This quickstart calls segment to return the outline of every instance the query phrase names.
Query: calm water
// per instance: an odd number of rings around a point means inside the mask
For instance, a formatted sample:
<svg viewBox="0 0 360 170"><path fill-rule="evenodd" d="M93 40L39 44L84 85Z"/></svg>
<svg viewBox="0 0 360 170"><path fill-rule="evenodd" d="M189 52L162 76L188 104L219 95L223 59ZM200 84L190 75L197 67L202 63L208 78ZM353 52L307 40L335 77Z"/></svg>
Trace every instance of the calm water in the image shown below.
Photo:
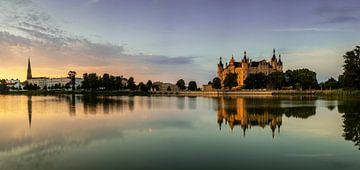
<svg viewBox="0 0 360 170"><path fill-rule="evenodd" d="M0 96L0 170L7 170L27 169L25 170L57 169L61 170L68 169L84 170L97 169L246 169L360 169L360 124L359 101L353 100L322 100L310 98L243 98L239 97L225 98L181 97L102 97L75 96Z"/></svg>

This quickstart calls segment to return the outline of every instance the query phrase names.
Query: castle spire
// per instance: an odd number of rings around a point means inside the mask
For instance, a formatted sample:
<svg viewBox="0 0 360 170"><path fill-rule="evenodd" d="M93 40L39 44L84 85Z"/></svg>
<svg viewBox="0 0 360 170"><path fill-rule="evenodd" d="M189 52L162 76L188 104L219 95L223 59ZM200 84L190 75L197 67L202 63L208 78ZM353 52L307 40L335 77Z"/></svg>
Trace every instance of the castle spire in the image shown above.
<svg viewBox="0 0 360 170"><path fill-rule="evenodd" d="M32 79L31 65L30 60L30 56L28 59L27 75L27 80Z"/></svg>
<svg viewBox="0 0 360 170"><path fill-rule="evenodd" d="M276 60L275 47L273 50L273 55L271 59L271 61L276 61Z"/></svg>

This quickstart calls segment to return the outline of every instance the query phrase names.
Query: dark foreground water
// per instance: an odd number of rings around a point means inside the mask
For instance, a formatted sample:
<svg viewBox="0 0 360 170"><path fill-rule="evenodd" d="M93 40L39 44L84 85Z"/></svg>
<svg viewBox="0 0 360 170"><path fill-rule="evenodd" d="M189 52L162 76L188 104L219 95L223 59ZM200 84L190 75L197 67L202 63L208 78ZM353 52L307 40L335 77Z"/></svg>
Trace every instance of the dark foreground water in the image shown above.
<svg viewBox="0 0 360 170"><path fill-rule="evenodd" d="M0 96L0 170L35 170L50 169L61 170L70 169L79 170L102 169L145 169L167 169L171 170L182 169L302 169L328 170L333 169L360 169L360 102L356 100L322 100L310 98L273 98L269 97L257 98L249 98L233 97L229 98L177 97L103 97L73 96L59 96Z"/></svg>

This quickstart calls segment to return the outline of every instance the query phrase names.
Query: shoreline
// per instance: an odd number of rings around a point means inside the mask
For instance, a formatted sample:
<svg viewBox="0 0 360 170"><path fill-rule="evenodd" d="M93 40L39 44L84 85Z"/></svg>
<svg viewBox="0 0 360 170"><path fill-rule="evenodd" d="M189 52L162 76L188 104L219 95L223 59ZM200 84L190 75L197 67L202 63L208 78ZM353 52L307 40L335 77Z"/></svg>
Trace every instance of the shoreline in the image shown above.
<svg viewBox="0 0 360 170"><path fill-rule="evenodd" d="M306 96L329 97L345 97L349 96L354 97L360 97L360 90L344 90L338 89L340 90L307 90L303 91L295 90L253 90L231 91L160 91L154 92L132 91L86 91L46 91L42 90L32 91L15 91L1 92L0 95L56 95L77 94L88 95L111 96L184 96L195 97L200 96L198 97L205 96L209 97L226 96Z"/></svg>

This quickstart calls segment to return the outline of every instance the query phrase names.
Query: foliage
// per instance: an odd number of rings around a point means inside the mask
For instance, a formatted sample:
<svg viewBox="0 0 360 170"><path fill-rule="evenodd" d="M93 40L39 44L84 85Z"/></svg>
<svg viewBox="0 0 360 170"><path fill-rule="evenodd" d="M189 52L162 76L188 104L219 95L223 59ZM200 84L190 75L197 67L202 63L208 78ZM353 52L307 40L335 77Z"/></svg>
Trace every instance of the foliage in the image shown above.
<svg viewBox="0 0 360 170"><path fill-rule="evenodd" d="M147 84L146 82L147 91L151 90L153 88L153 84L151 80L148 80Z"/></svg>
<svg viewBox="0 0 360 170"><path fill-rule="evenodd" d="M283 86L284 88L285 82L285 74L281 72L274 72L270 74L269 73L268 80L268 84L269 88L274 89L280 90Z"/></svg>
<svg viewBox="0 0 360 170"><path fill-rule="evenodd" d="M238 86L237 79L237 74L235 73L228 73L225 78L224 81L224 87L228 87L231 91L232 87L234 87Z"/></svg>
<svg viewBox="0 0 360 170"><path fill-rule="evenodd" d="M181 90L185 90L186 89L185 82L183 79L179 79L181 80L178 80L176 84L179 89Z"/></svg>
<svg viewBox="0 0 360 170"><path fill-rule="evenodd" d="M196 91L197 89L197 85L195 81L190 81L188 85L188 90L192 91Z"/></svg>
<svg viewBox="0 0 360 170"><path fill-rule="evenodd" d="M261 89L266 88L266 87L268 83L268 77L263 73L258 73L254 74L251 74L246 78L244 82L246 90L247 89Z"/></svg>
<svg viewBox="0 0 360 170"><path fill-rule="evenodd" d="M9 89L6 84L6 81L4 80L0 80L0 92L8 92L9 90Z"/></svg>
<svg viewBox="0 0 360 170"><path fill-rule="evenodd" d="M342 57L345 59L343 67L344 71L342 79L343 83L342 84L345 88L354 89L360 89L360 46L356 46L354 50L346 52L346 54Z"/></svg>
<svg viewBox="0 0 360 170"><path fill-rule="evenodd" d="M31 84L33 83L28 84L27 81L24 86L24 89L27 90L37 90L41 88L36 84Z"/></svg>
<svg viewBox="0 0 360 170"><path fill-rule="evenodd" d="M75 83L76 79L75 75L76 77L76 72L74 71L69 71L68 73L68 77L70 80L70 82L72 89L73 92L75 89Z"/></svg>
<svg viewBox="0 0 360 170"><path fill-rule="evenodd" d="M335 80L335 79L331 77L332 78L330 78L326 81L320 85L323 89L327 89L331 90L333 89L337 89L341 86L339 86L339 82Z"/></svg>
<svg viewBox="0 0 360 170"><path fill-rule="evenodd" d="M148 90L147 86L142 82L141 81L138 85L138 88L140 91L147 92Z"/></svg>
<svg viewBox="0 0 360 170"><path fill-rule="evenodd" d="M131 90L136 90L136 87L135 82L133 77L130 77L128 81L128 83L127 88Z"/></svg>
<svg viewBox="0 0 360 170"><path fill-rule="evenodd" d="M217 89L221 89L221 80L217 77L215 77L212 82L212 88Z"/></svg>

